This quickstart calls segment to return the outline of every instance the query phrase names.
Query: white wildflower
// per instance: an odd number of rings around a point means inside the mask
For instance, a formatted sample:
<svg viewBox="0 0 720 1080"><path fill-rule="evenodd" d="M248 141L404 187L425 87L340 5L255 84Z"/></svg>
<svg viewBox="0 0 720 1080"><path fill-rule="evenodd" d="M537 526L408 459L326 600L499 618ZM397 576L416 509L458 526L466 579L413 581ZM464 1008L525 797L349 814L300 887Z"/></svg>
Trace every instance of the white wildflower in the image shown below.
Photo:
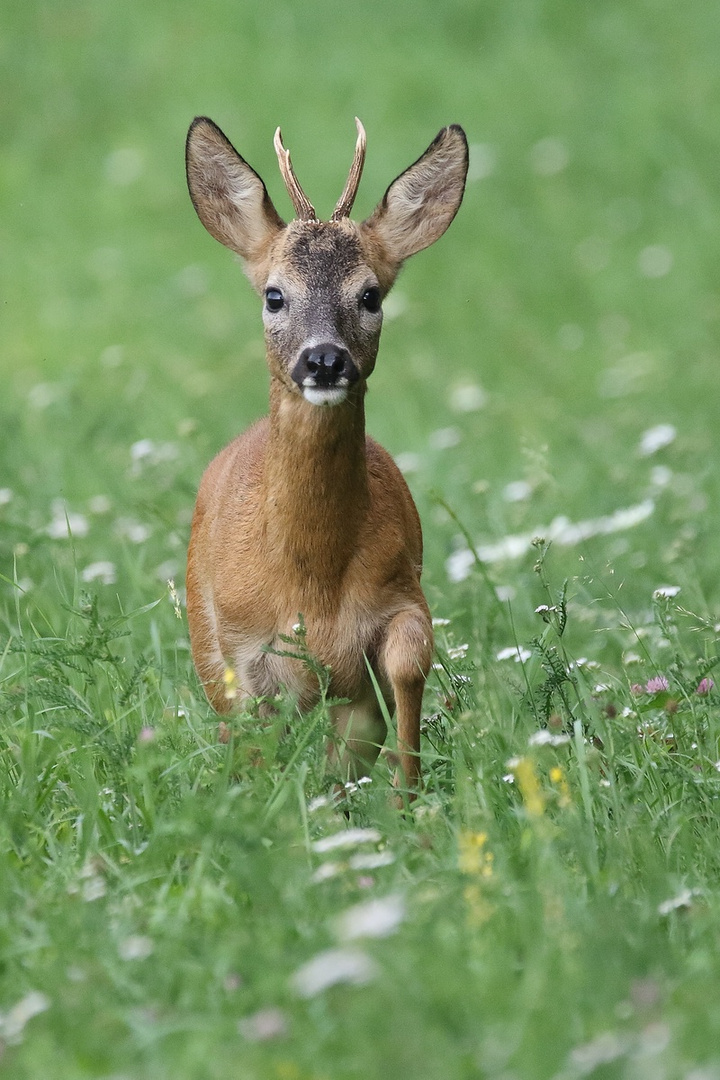
<svg viewBox="0 0 720 1080"><path fill-rule="evenodd" d="M335 921L335 932L339 939L346 941L361 938L384 938L394 933L405 919L406 909L404 898L397 894L379 898L375 898L363 903L355 905L339 915Z"/></svg>
<svg viewBox="0 0 720 1080"><path fill-rule="evenodd" d="M624 1055L629 1046L627 1037L615 1032L604 1032L589 1042L574 1049L571 1054L572 1064L579 1070L581 1075L588 1075L594 1072L599 1066L611 1063Z"/></svg>
<svg viewBox="0 0 720 1080"><path fill-rule="evenodd" d="M158 580L167 583L169 579L174 579L180 569L178 560L173 558L166 560L157 566L154 571L154 577Z"/></svg>
<svg viewBox="0 0 720 1080"><path fill-rule="evenodd" d="M451 622L450 619L442 618L432 618L432 626L435 628L445 627L450 625Z"/></svg>
<svg viewBox="0 0 720 1080"><path fill-rule="evenodd" d="M82 899L87 902L92 902L105 896L106 892L106 884L104 879L99 875L95 874L85 880L82 887Z"/></svg>
<svg viewBox="0 0 720 1080"><path fill-rule="evenodd" d="M461 548L451 554L446 561L446 570L449 580L454 583L458 583L464 580L468 577L475 562L475 556L473 552L467 548Z"/></svg>
<svg viewBox="0 0 720 1080"><path fill-rule="evenodd" d="M378 973L377 965L368 955L358 950L341 948L335 948L319 953L295 972L291 979L291 986L302 997L308 998L313 997L334 986L343 983L358 986L368 984Z"/></svg>
<svg viewBox="0 0 720 1080"><path fill-rule="evenodd" d="M313 813L322 808L332 805L333 799L326 795L320 795L309 801L307 808L309 813Z"/></svg>
<svg viewBox="0 0 720 1080"><path fill-rule="evenodd" d="M653 486L658 489L664 489L671 483L673 476L672 470L666 466L662 465L658 465L651 468L650 481Z"/></svg>
<svg viewBox="0 0 720 1080"><path fill-rule="evenodd" d="M13 498L13 492L10 488L4 487L6 488L0 488L0 506L7 505Z"/></svg>
<svg viewBox="0 0 720 1080"><path fill-rule="evenodd" d="M331 879L337 876L343 872L345 868L345 864L334 861L328 861L320 865L314 872L311 877L311 882L317 884Z"/></svg>
<svg viewBox="0 0 720 1080"><path fill-rule="evenodd" d="M509 482L503 489L502 496L505 501L513 503L527 500L532 495L532 488L531 484L523 480Z"/></svg>
<svg viewBox="0 0 720 1080"><path fill-rule="evenodd" d="M667 1023L660 1021L655 1021L646 1025L641 1031L639 1040L641 1053L656 1056L664 1053L671 1041L671 1030ZM696 1073L694 1080L712 1080L708 1072L698 1078ZM693 1071L684 1074L684 1080L693 1080ZM715 1070L715 1080L718 1075Z"/></svg>
<svg viewBox="0 0 720 1080"><path fill-rule="evenodd" d="M108 585L114 584L117 578L115 565L109 561L99 561L90 564L83 569L80 576L83 582L89 583L95 581L99 581L103 584Z"/></svg>
<svg viewBox="0 0 720 1080"><path fill-rule="evenodd" d="M139 544L143 543L149 538L151 531L149 526L131 519L122 517L115 522L115 532L118 537L129 540L132 543Z"/></svg>
<svg viewBox="0 0 720 1080"><path fill-rule="evenodd" d="M660 450L671 444L677 438L677 431L673 424L663 423L652 427L643 432L640 440L639 449L640 456L646 457L651 456Z"/></svg>
<svg viewBox="0 0 720 1080"><path fill-rule="evenodd" d="M126 961L137 960L142 960L147 958L154 952L154 945L152 939L143 935L131 935L120 942L118 946L118 953L121 959Z"/></svg>
<svg viewBox="0 0 720 1080"><path fill-rule="evenodd" d="M568 744L570 740L569 734L554 733L546 729L541 729L530 735L528 742L528 746L551 746L556 747Z"/></svg>
<svg viewBox="0 0 720 1080"><path fill-rule="evenodd" d="M145 438L132 444L130 448L130 454L133 462L141 461L152 456L155 451L155 443L150 438Z"/></svg>
<svg viewBox="0 0 720 1080"><path fill-rule="evenodd" d="M57 383L40 383L31 388L28 395L28 400L31 407L39 410L43 410L62 398L63 394L63 388L61 384Z"/></svg>
<svg viewBox="0 0 720 1080"><path fill-rule="evenodd" d="M26 1024L34 1017L49 1009L51 1005L50 999L44 994L38 991L30 991L5 1013L0 1013L0 1040L10 1043L20 1042Z"/></svg>
<svg viewBox="0 0 720 1080"><path fill-rule="evenodd" d="M681 587L677 585L663 585L654 590L653 595L653 599L663 599L661 598L669 599L673 598L680 592Z"/></svg>
<svg viewBox="0 0 720 1080"><path fill-rule="evenodd" d="M384 851L363 853L357 853L349 858L348 865L351 870L366 870L375 869L392 864L395 860L395 856L389 849Z"/></svg>
<svg viewBox="0 0 720 1080"><path fill-rule="evenodd" d="M673 911L690 908L696 890L683 888L677 895L662 902L658 905L658 913L662 916L666 916Z"/></svg>
<svg viewBox="0 0 720 1080"><path fill-rule="evenodd" d="M450 398L450 407L454 412L467 413L483 409L487 399L485 391L476 383L465 382L457 384L451 391Z"/></svg>
<svg viewBox="0 0 720 1080"><path fill-rule="evenodd" d="M364 775L363 777L359 777L357 781L349 781L344 784L346 792L353 794L358 792L364 787L372 784L372 778Z"/></svg>
<svg viewBox="0 0 720 1080"><path fill-rule="evenodd" d="M67 510L63 503L58 500L52 506L53 518L45 531L47 535L53 539L81 538L87 536L89 529L89 523L87 518L82 514Z"/></svg>
<svg viewBox="0 0 720 1080"><path fill-rule="evenodd" d="M102 494L91 497L88 503L88 508L91 514L102 515L108 513L111 508L111 501L108 496Z"/></svg>
<svg viewBox="0 0 720 1080"><path fill-rule="evenodd" d="M649 498L640 503L619 509L608 515L574 522L563 515L556 517L549 525L541 526L522 534L510 534L493 543L478 544L474 551L463 545L446 560L446 571L451 582L459 582L468 578L476 557L483 563L489 564L520 558L532 550L533 542L539 537L563 546L573 546L597 535L609 535L636 527L648 519L655 510L655 502Z"/></svg>
<svg viewBox="0 0 720 1080"><path fill-rule="evenodd" d="M379 843L382 839L382 834L375 828L361 828L357 827L344 830L313 842L312 847L317 854L321 854L336 850L357 847L366 843Z"/></svg>
<svg viewBox="0 0 720 1080"><path fill-rule="evenodd" d="M526 662L531 658L532 654L530 651L520 646L512 646L501 649L495 656L498 661L513 659L518 663Z"/></svg>
<svg viewBox="0 0 720 1080"><path fill-rule="evenodd" d="M435 430L429 435L429 444L432 449L437 450L443 450L451 448L459 444L461 440L460 432L455 427L448 427Z"/></svg>
<svg viewBox="0 0 720 1080"><path fill-rule="evenodd" d="M462 660L466 655L469 648L468 644L462 644L449 648L447 652L448 657L453 660Z"/></svg>
<svg viewBox="0 0 720 1080"><path fill-rule="evenodd" d="M158 443L146 438L133 443L130 448L130 454L132 462L131 475L136 476L141 473L145 465L156 465L177 459L179 455L179 447L174 442L166 442Z"/></svg>
<svg viewBox="0 0 720 1080"><path fill-rule="evenodd" d="M416 473L421 470L422 460L419 454L411 451L399 452L395 457L395 462L401 473L406 474Z"/></svg>
<svg viewBox="0 0 720 1080"><path fill-rule="evenodd" d="M393 290L393 292L386 297L383 302L383 317L384 321L391 321L404 313L407 308L407 300L404 294L398 290Z"/></svg>
<svg viewBox="0 0 720 1080"><path fill-rule="evenodd" d="M519 558L531 550L533 538L541 534L537 529L525 535L508 535L493 543L480 545L476 548L479 559L485 563L501 562L506 560Z"/></svg>

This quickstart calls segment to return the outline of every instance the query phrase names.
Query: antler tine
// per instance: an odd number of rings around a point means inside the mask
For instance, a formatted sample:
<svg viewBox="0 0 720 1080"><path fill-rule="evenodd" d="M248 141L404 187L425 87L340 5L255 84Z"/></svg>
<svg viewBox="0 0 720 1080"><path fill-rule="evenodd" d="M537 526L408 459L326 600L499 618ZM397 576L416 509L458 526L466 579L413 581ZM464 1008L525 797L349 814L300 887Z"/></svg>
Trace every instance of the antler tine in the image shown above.
<svg viewBox="0 0 720 1080"><path fill-rule="evenodd" d="M278 158L280 170L297 215L299 219L311 221L316 220L316 212L300 185L294 172L290 158L290 152L283 147L280 127L278 127L274 137L274 145Z"/></svg>
<svg viewBox="0 0 720 1080"><path fill-rule="evenodd" d="M349 216L357 193L363 169L366 149L366 132L361 122L356 116L355 121L358 133L354 157L345 187L332 215L331 220L336 221Z"/></svg>

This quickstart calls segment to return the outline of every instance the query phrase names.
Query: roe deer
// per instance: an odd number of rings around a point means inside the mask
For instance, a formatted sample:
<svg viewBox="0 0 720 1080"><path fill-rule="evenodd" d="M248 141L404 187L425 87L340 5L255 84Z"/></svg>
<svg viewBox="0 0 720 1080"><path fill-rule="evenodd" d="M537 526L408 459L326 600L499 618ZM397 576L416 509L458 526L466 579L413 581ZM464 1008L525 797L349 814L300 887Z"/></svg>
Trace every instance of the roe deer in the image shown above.
<svg viewBox="0 0 720 1080"><path fill-rule="evenodd" d="M413 798L420 781L420 717L424 685L431 662L434 631L420 583L422 539L418 514L404 479L389 454L365 434L364 397L378 352L383 302L404 260L436 241L451 224L463 196L468 157L466 136L459 126L444 127L424 154L392 183L370 218L358 224L349 218L365 159L365 133L359 121L355 155L346 186L329 221L321 221L299 184L277 129L274 146L297 217L287 225L278 215L263 182L211 120L199 116L190 127L186 151L188 186L199 219L213 237L239 255L252 285L264 301L263 316L270 381L270 415L251 426L214 459L202 478L193 520L187 567L187 606L193 658L210 703L219 714L232 709L224 679L228 664L235 673L239 699L276 695L283 687L307 710L318 698L318 678L301 660L280 654L302 618L307 651L331 672L330 694L350 702L331 707L336 739L330 753L344 780L368 773L386 737L386 724L368 668L370 664L388 710L396 710L399 770L394 781Z"/></svg>

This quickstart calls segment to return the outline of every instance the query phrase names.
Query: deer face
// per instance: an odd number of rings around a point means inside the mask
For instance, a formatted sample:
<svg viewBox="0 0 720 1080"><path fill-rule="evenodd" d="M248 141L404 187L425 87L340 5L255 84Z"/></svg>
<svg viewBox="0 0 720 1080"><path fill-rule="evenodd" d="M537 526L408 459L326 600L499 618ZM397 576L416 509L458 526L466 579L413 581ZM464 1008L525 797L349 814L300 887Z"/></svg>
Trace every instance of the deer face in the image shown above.
<svg viewBox="0 0 720 1080"><path fill-rule="evenodd" d="M366 255L359 227L348 220L337 222L293 222L284 231L273 251L262 293L264 300L263 314L268 362L272 374L293 392L300 393L312 405L336 405L344 401L353 390L362 390L375 364L382 322L382 291L379 280Z"/></svg>
<svg viewBox="0 0 720 1080"><path fill-rule="evenodd" d="M198 117L189 130L187 145L188 187L200 220L214 237L241 256L247 274L264 301L263 314L268 364L272 375L288 392L301 396L312 406L337 405L362 392L374 367L382 323L382 302L405 259L438 239L452 221L462 198L467 167L467 141L459 126L444 128L422 157L393 182L373 214L360 224L348 219L362 171L366 136L358 120L358 141L348 181L330 221L321 222L298 183L278 131L274 142L283 176L299 219L286 225L276 212L263 181L236 151L212 121Z"/></svg>

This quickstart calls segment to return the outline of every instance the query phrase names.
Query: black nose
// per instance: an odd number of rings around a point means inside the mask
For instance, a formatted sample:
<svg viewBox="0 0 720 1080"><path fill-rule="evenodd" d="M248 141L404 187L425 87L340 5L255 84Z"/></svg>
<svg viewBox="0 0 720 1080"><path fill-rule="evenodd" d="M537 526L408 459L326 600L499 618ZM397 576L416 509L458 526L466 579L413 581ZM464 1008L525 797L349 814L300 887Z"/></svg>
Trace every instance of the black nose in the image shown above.
<svg viewBox="0 0 720 1080"><path fill-rule="evenodd" d="M292 374L293 380L300 386L312 386L318 388L329 388L347 385L359 379L359 373L347 350L330 344L322 344L317 346L303 350Z"/></svg>

